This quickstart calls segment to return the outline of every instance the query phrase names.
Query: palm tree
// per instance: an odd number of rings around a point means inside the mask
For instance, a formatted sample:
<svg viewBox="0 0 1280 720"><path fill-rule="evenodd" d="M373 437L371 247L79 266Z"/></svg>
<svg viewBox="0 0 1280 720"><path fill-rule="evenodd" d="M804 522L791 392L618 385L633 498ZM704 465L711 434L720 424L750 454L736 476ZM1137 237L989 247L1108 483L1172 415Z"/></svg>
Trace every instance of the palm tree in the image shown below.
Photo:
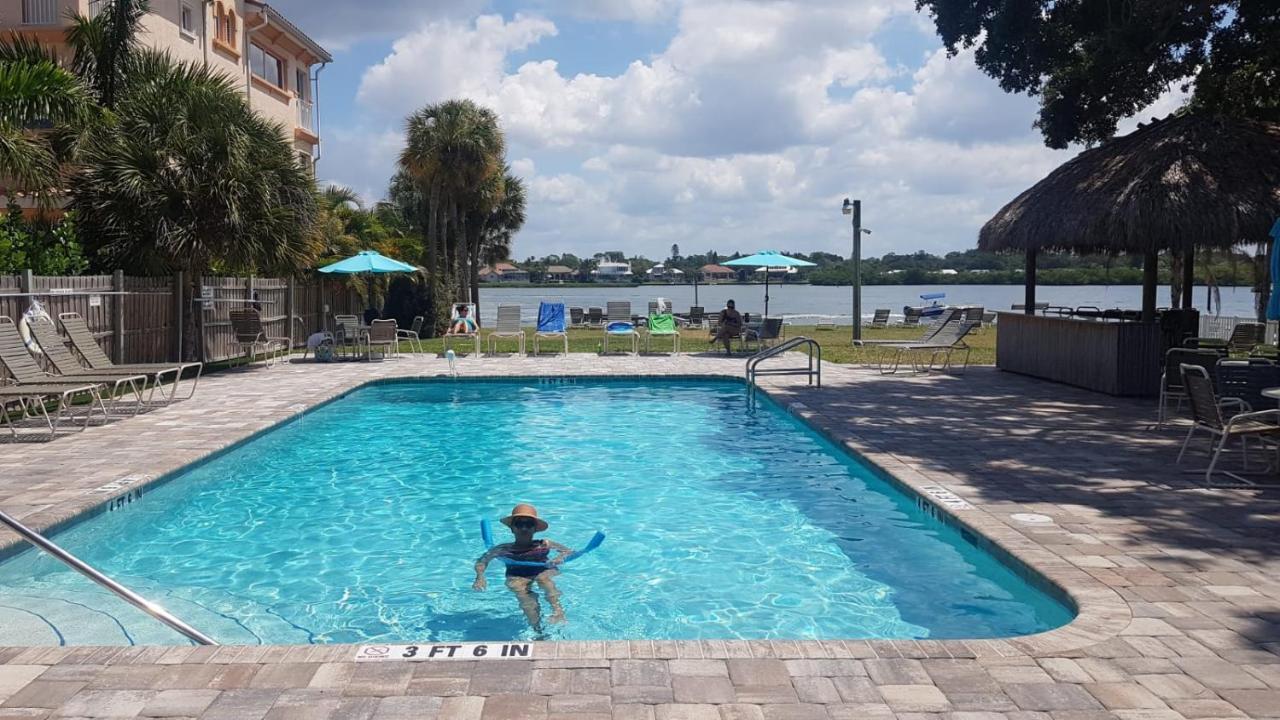
<svg viewBox="0 0 1280 720"><path fill-rule="evenodd" d="M105 6L91 19L77 13L72 16L72 23L66 32L66 39L73 52L72 66L76 74L91 87L100 105L114 110L118 99L130 81L131 64L138 55L140 46L137 39L142 19L149 10L149 0L106 0Z"/></svg>
<svg viewBox="0 0 1280 720"><path fill-rule="evenodd" d="M281 127L254 114L234 80L216 71L193 64L174 63L167 55L142 50L131 63L130 81L118 95L114 122L95 128L83 154L83 168L74 183L74 203L85 237L92 238L99 257L115 266L153 272L185 271L197 296L202 276L211 269L290 272L312 263L315 250L309 230L317 214L314 184L309 172L297 161ZM186 350L189 358L200 354L193 326Z"/></svg>
<svg viewBox="0 0 1280 720"><path fill-rule="evenodd" d="M59 65L53 51L32 38L18 35L0 40L0 96L5 99L0 105L0 177L10 178L15 186L0 189L0 194L11 196L18 193L34 194L41 204L48 204L65 185L66 165L73 157L83 133L96 114L92 96L74 75Z"/></svg>

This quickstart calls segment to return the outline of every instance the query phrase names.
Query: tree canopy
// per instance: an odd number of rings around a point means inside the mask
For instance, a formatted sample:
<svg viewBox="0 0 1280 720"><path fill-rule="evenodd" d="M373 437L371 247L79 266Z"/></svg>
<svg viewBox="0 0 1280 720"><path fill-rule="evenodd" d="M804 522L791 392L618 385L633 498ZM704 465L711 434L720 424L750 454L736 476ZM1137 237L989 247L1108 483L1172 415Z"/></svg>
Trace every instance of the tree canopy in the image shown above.
<svg viewBox="0 0 1280 720"><path fill-rule="evenodd" d="M1280 121L1280 5L1272 0L1050 0L917 0L917 9L928 10L950 55L975 47L976 65L1008 91L1039 97L1041 107L1035 124L1050 147L1063 148L1073 143L1098 143L1114 136L1118 122L1141 111L1167 91L1180 86L1193 90L1191 104L1214 112Z"/></svg>

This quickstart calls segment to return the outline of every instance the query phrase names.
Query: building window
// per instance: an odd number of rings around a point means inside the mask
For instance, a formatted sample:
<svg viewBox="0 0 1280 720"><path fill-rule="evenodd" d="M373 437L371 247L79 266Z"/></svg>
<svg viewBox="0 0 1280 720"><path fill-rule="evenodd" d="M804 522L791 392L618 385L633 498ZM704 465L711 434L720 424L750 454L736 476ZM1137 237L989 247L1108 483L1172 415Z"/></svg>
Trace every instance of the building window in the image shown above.
<svg viewBox="0 0 1280 720"><path fill-rule="evenodd" d="M249 58L251 71L256 75L274 86L283 88L283 62L270 53L253 43L249 50Z"/></svg>
<svg viewBox="0 0 1280 720"><path fill-rule="evenodd" d="M219 2L215 4L214 16L215 28L215 38L225 44L233 48L236 46L237 21L234 9L224 9L223 3Z"/></svg>
<svg viewBox="0 0 1280 720"><path fill-rule="evenodd" d="M194 10L189 4L183 3L180 8L180 28L183 33L189 36L195 36L195 27Z"/></svg>
<svg viewBox="0 0 1280 720"><path fill-rule="evenodd" d="M305 69L298 67L295 71L295 91L298 97L304 100L308 98L309 92L309 86L307 73Z"/></svg>

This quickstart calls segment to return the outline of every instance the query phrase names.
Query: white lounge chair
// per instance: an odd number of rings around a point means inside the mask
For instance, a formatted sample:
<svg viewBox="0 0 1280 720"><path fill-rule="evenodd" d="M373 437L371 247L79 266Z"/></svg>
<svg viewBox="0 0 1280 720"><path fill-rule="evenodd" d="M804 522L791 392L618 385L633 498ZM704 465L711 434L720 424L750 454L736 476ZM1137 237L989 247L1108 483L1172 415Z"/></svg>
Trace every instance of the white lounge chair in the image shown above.
<svg viewBox="0 0 1280 720"><path fill-rule="evenodd" d="M607 318L605 322L604 336L602 348L606 355L609 351L609 344L610 338L621 338L630 337L632 346L631 354L638 354L639 342L639 337L632 319L630 302L607 302Z"/></svg>
<svg viewBox="0 0 1280 720"><path fill-rule="evenodd" d="M495 328L488 336L488 348L491 356L496 354L496 343L499 338L513 338L518 339L519 355L525 355L526 335L521 326L521 305L499 305L497 309L497 316Z"/></svg>

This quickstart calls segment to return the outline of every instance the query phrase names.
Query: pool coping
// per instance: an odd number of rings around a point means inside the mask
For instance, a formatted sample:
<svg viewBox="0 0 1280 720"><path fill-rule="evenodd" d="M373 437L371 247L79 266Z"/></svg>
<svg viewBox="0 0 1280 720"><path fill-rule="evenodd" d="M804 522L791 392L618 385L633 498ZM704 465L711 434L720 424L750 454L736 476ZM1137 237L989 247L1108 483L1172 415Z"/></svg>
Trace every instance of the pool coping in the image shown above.
<svg viewBox="0 0 1280 720"><path fill-rule="evenodd" d="M1040 579L1072 605L1077 617L1061 627L1031 635L984 639L758 640L640 640L535 642L535 659L694 658L862 658L867 657L968 658L992 655L1038 655L1078 650L1118 636L1134 617L1128 603L1114 590L978 505L955 511L923 488L940 484L900 458L864 440L801 401L778 395L796 388L765 377L757 386L775 403L838 446L855 453L884 478L927 507L942 521L973 533L1014 570ZM133 473L23 520L42 533L52 533L105 512L167 481L191 466L209 461L306 414L366 386L403 382L449 380L448 372L425 373L408 371L380 377L351 376L335 389L292 404L262 425L230 438L219 447L148 472ZM279 661L298 661L303 657L351 660L360 645L234 645L205 648L182 646L150 646L170 651L189 651L196 657L211 653L207 661L249 648L281 649ZM467 374L461 381L489 380L524 381L541 378L700 380L715 379L743 382L743 377L717 369L695 373L624 373L605 376L579 373ZM90 646L12 646L3 650L18 651L7 663L30 662L50 651L69 651ZM0 559L23 549L24 541L7 533L0 541ZM250 662L265 662L262 654L249 653ZM149 646L105 646L119 650Z"/></svg>

